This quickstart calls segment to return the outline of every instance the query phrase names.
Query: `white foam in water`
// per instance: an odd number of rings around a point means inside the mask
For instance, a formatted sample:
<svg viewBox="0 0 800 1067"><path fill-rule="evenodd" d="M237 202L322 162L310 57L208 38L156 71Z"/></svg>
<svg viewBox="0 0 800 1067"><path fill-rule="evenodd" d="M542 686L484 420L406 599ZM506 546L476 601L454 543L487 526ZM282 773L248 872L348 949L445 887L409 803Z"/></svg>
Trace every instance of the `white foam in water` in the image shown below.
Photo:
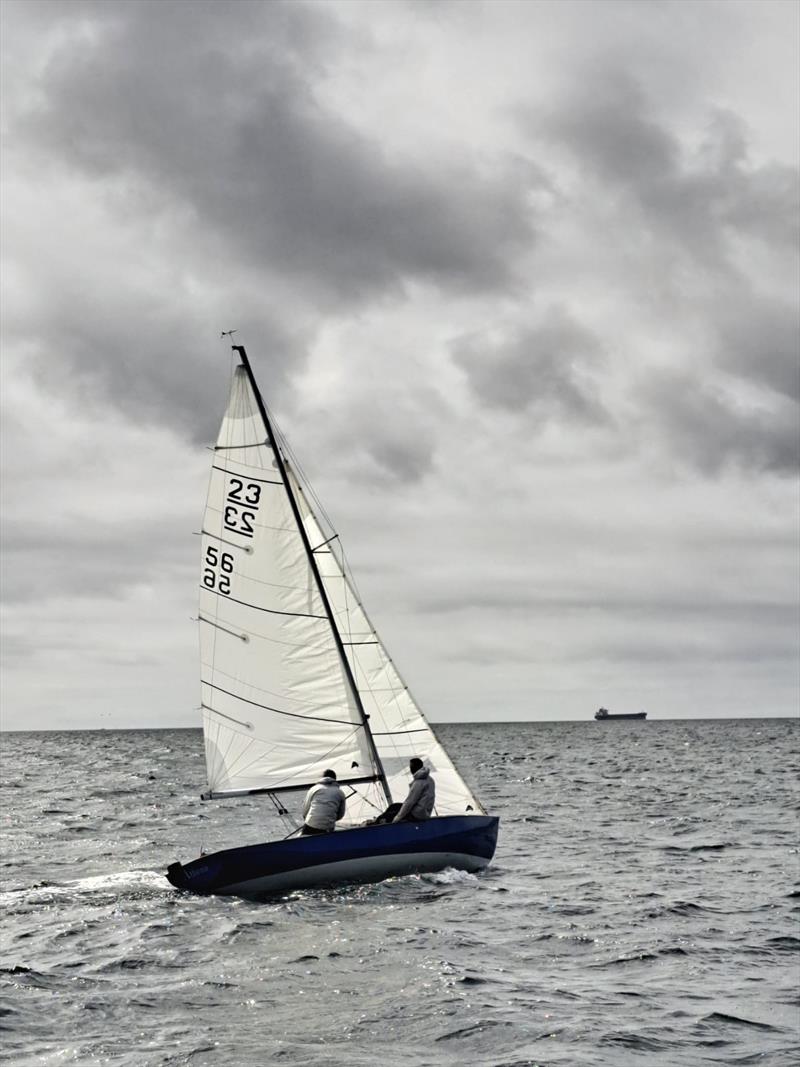
<svg viewBox="0 0 800 1067"><path fill-rule="evenodd" d="M123 871L80 879L70 884L72 889L76 889L82 892L94 892L108 890L117 890L123 888L142 888L167 890L171 888L168 884L163 873L150 869L135 869L128 871Z"/></svg>
<svg viewBox="0 0 800 1067"><path fill-rule="evenodd" d="M22 893L27 903L44 903L54 899L82 894L91 894L109 892L118 894L122 891L151 890L166 891L171 889L162 873L152 870L143 869L117 872L111 874L94 876L53 885L36 886L28 890L19 890L0 893L0 904L19 899Z"/></svg>
<svg viewBox="0 0 800 1067"><path fill-rule="evenodd" d="M432 882L439 885L479 885L479 879L476 874L452 868L446 868L442 871L425 874L420 877L424 880Z"/></svg>

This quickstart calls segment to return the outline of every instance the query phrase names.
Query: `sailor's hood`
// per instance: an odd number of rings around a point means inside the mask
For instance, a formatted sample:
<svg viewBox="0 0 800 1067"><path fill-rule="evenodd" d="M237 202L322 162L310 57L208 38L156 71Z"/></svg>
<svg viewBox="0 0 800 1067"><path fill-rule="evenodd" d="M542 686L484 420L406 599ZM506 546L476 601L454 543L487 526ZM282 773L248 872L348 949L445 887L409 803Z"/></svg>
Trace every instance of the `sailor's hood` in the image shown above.
<svg viewBox="0 0 800 1067"><path fill-rule="evenodd" d="M329 786L330 785L336 785L337 783L336 779L332 778L328 776L325 776L320 779L318 784Z"/></svg>
<svg viewBox="0 0 800 1067"><path fill-rule="evenodd" d="M414 773L413 778L415 780L422 780L428 778L430 774L430 768L424 767Z"/></svg>

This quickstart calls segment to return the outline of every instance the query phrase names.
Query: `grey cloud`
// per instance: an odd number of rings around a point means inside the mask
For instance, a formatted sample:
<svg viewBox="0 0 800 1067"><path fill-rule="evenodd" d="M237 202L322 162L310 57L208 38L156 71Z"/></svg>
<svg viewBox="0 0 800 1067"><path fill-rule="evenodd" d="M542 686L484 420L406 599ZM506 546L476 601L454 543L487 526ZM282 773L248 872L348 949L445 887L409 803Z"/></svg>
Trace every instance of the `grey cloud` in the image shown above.
<svg viewBox="0 0 800 1067"><path fill-rule="evenodd" d="M10 633L7 625L0 646L0 656L3 662L9 665L26 665L39 654L39 648L32 642L30 634L18 634Z"/></svg>
<svg viewBox="0 0 800 1067"><path fill-rule="evenodd" d="M716 110L709 123L706 139L700 154L699 166L706 169L707 196L711 211L717 203L719 221L742 234L757 237L775 249L780 248L794 253L800 240L800 194L798 184L800 176L797 168L773 162L763 162L757 166L751 164L748 133L742 120L730 111Z"/></svg>
<svg viewBox="0 0 800 1067"><path fill-rule="evenodd" d="M655 635L652 639L628 637L616 638L605 631L589 640L573 635L560 654L550 649L541 654L550 664L556 659L570 664L574 676L580 677L581 670L586 670L597 658L610 659L621 666L628 665L633 669L651 665L659 665L708 668L712 664L740 665L746 663L767 669L797 664L797 644L782 636L777 628L769 631L769 640L754 638L751 628L745 624L740 632L727 632L724 626L705 631L690 641L682 640L673 633ZM443 661L494 667L503 664L531 665L537 663L537 658L529 646L514 648L507 644L467 640L463 646L442 654ZM657 620L649 618L649 626L654 632L658 630ZM743 620L757 624L760 620Z"/></svg>
<svg viewBox="0 0 800 1067"><path fill-rule="evenodd" d="M657 435L667 444L667 452L710 474L716 474L724 467L734 465L746 469L786 475L794 473L800 465L800 422L797 405L788 400L779 399L770 408L760 409L738 404L716 385L684 372L652 371L638 398L643 402L644 426L650 439Z"/></svg>
<svg viewBox="0 0 800 1067"><path fill-rule="evenodd" d="M784 397L800 404L800 309L798 305L744 293L737 300L731 301L721 314L719 333L719 359L721 364L737 375L767 387Z"/></svg>
<svg viewBox="0 0 800 1067"><path fill-rule="evenodd" d="M349 475L363 481L384 483L387 479L402 484L411 484L420 480L433 470L440 426L445 414L444 403L437 393L425 386L392 382L380 388L371 387L365 395L357 393L344 399L338 409L337 428L328 427L326 436L332 447L331 461L344 467ZM365 453L372 462L366 465L361 459Z"/></svg>
<svg viewBox="0 0 800 1067"><path fill-rule="evenodd" d="M5 520L3 543L3 600L9 604L73 597L86 601L122 597L133 588L158 585L167 573L173 581L176 573L184 575L189 590L196 580L190 530L176 531L175 526L154 519L121 525L112 521L102 523L92 520L77 522L62 521L56 530L36 529L26 519Z"/></svg>
<svg viewBox="0 0 800 1067"><path fill-rule="evenodd" d="M630 591L612 587L600 589L595 595L566 590L553 594L541 591L532 585L511 587L502 584L493 590L486 590L474 585L452 594L429 594L414 600L413 610L420 613L438 615L471 611L513 613L524 618L545 614L551 618L557 616L583 616L599 613L630 619L667 620L699 620L706 626L710 619L723 617L729 621L748 622L764 627L783 626L797 618L798 609L795 604L766 599L760 600L706 593L696 596L686 591L669 594L660 589L648 588Z"/></svg>
<svg viewBox="0 0 800 1067"><path fill-rule="evenodd" d="M518 413L529 409L544 419L556 415L592 422L604 421L605 413L595 394L591 372L601 353L599 340L582 326L563 308L551 307L537 324L523 327L500 338L484 335L462 338L451 345L451 356L466 374L473 392L486 405Z"/></svg>
<svg viewBox="0 0 800 1067"><path fill-rule="evenodd" d="M681 246L699 260L727 269L725 242L727 231L735 231L794 251L800 232L800 203L797 168L774 164L753 165L749 159L746 131L740 119L732 113L718 110L709 116L704 143L695 155L685 151L680 141L660 120L638 83L621 72L598 68L583 86L582 96L564 101L541 127L570 152L611 191L627 195L627 207L637 209L628 225L649 227L671 245Z"/></svg>
<svg viewBox="0 0 800 1067"><path fill-rule="evenodd" d="M44 293L53 296L37 320L37 347L36 376L43 391L71 397L84 411L104 410L107 397L122 411L141 424L168 424L197 442L208 443L214 441L225 402L228 345L220 345L217 323L198 319L190 302L177 292L173 306L166 306L161 294L124 291L115 295L113 314L93 317L82 302L71 303L54 289ZM287 387L288 368L298 365L303 357L301 344L245 299L239 304L234 322L239 328L238 339L258 338L250 350L259 380L269 382L269 398L274 404ZM14 324L7 324L6 338L15 337Z"/></svg>
<svg viewBox="0 0 800 1067"><path fill-rule="evenodd" d="M780 620L783 630L776 624L764 634L754 635L753 629L763 624L761 618L744 619L741 631L733 632L721 621L693 637L692 641L679 638L675 635L647 638L603 639L601 646L603 655L612 657L620 663L639 664L680 664L696 666L707 671L709 664L719 663L750 664L767 668L797 663L797 645L788 636L792 623L797 621L797 611L793 615ZM587 649L587 659L592 654Z"/></svg>
<svg viewBox="0 0 800 1067"><path fill-rule="evenodd" d="M512 168L507 175L481 176L467 159L449 168L396 160L318 102L314 82L353 47L369 47L320 4L138 2L11 5L5 37L13 41L15 26L48 43L49 61L30 65L30 90L19 97L6 93L9 131L20 153L33 154L39 174L68 185L77 173L107 212L109 231L120 220L134 243L162 255L163 276L144 284L137 246L128 258L119 243L107 251L109 266L97 279L88 271L65 272L60 256L48 263L19 243L33 306L5 314L6 341L25 349L38 362L40 383L51 391L73 393L90 406L109 396L122 411L144 422L171 422L199 441L212 438L219 409L215 341L220 330L235 327L261 367L271 404L279 404L290 377L301 367L321 314L333 314L402 286L411 277L460 292L513 285L516 259L534 240L526 191L537 175ZM417 477L427 462L418 440L411 450L375 445L378 465Z"/></svg>
<svg viewBox="0 0 800 1067"><path fill-rule="evenodd" d="M434 445L431 437L416 435L409 441L398 435L393 439L386 439L371 443L370 449L375 460L381 469L390 473L400 481L410 483L420 480L432 467Z"/></svg>
<svg viewBox="0 0 800 1067"><path fill-rule="evenodd" d="M454 289L490 289L511 283L516 259L532 242L526 183L517 172L484 178L467 164L450 168L406 164L390 157L318 101L313 83L322 52L337 33L326 10L301 4L203 5L164 2L106 5L92 9L95 34L70 37L43 72L37 86L38 106L17 122L17 133L34 140L47 155L101 176L118 175L149 182L196 211L198 226L211 227L242 257L315 287L321 300L358 300L417 276Z"/></svg>
<svg viewBox="0 0 800 1067"><path fill-rule="evenodd" d="M618 229L619 257L611 240L605 254L609 274L655 316L652 328L668 336L676 368L670 371L652 370L643 385L633 387L628 397L639 414L625 417L626 429L652 444L656 439L672 454L710 475L731 464L785 475L797 469L800 414L794 404L800 397L800 333L796 292L787 298L797 277L797 248L800 231L800 186L796 167L752 160L749 134L743 122L732 112L709 109L700 144L694 149L662 117L636 80L600 64L586 79L590 91L564 99L545 116L526 117L527 126L569 156L586 177L582 195L594 196L605 214L604 225ZM733 399L738 389L752 392L753 385L764 393L760 404Z"/></svg>

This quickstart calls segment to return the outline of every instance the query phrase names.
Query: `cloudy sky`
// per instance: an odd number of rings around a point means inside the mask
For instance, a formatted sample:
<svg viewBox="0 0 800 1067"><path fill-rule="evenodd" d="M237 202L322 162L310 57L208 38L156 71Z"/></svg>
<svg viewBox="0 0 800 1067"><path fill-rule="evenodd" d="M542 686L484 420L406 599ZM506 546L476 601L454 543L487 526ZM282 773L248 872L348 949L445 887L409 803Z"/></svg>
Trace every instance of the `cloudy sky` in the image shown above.
<svg viewBox="0 0 800 1067"><path fill-rule="evenodd" d="M198 725L195 625L199 526L210 454L232 367L220 330L239 329L269 403L336 524L370 613L431 720L588 719L599 704L665 718L796 714L798 686L798 496L800 372L798 358L798 5L788 0L701 0L280 2L4 1L3 116L3 727L13 728Z"/></svg>

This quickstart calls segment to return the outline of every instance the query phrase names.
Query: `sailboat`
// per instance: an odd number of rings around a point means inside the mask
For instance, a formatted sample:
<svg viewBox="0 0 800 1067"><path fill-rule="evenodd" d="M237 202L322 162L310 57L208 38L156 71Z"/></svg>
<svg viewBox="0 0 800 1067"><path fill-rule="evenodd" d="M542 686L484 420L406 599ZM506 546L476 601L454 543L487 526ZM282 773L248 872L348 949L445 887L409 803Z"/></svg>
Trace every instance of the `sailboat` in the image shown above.
<svg viewBox="0 0 800 1067"><path fill-rule="evenodd" d="M454 868L474 872L489 865L496 847L499 819L487 814L446 753L399 674L364 609L336 535L264 403L243 345L231 346L238 360L213 457L201 536L201 575L199 611L202 716L208 784L203 800L265 795L285 817L290 793L302 795L332 768L347 795L346 815L334 832L302 837L297 826L284 839L234 847L168 866L167 879L178 889L259 899L308 887L379 881L389 877ZM384 823L375 819L407 795L410 757L421 758L436 782L436 803L430 819Z"/></svg>

